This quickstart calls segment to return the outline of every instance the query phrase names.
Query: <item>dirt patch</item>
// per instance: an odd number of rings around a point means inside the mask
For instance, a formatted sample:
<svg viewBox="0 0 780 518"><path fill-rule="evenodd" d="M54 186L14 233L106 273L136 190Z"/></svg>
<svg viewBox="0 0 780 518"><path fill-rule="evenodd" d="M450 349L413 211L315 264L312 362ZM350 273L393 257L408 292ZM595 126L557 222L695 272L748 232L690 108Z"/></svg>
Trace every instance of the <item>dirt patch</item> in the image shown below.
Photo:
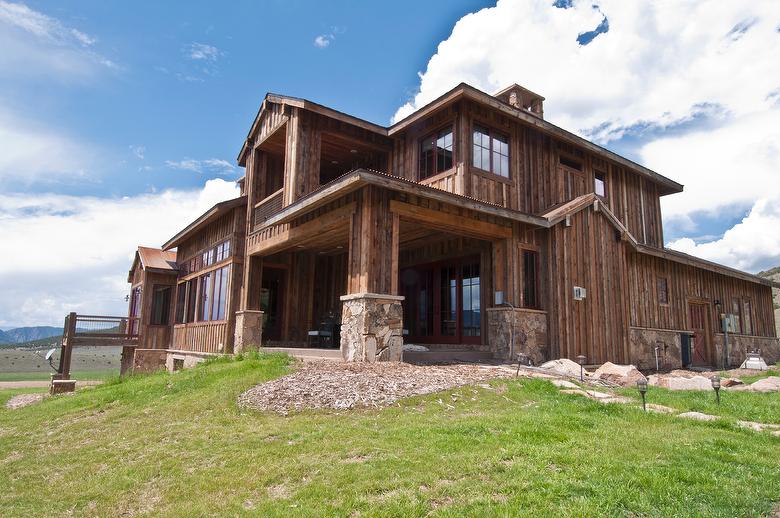
<svg viewBox="0 0 780 518"><path fill-rule="evenodd" d="M49 395L46 393L34 393L32 394L22 394L11 397L6 403L6 408L11 409L11 410L20 408L36 403L40 401Z"/></svg>
<svg viewBox="0 0 780 518"><path fill-rule="evenodd" d="M251 388L238 398L239 406L265 411L269 410L285 415L293 411L308 409L334 409L341 410L359 407L380 407L389 405L402 398L433 393L456 387L483 382L491 379L512 377L513 373L507 370L493 367L470 365L423 366L394 362L368 363L348 363L319 361L303 363L295 373Z"/></svg>

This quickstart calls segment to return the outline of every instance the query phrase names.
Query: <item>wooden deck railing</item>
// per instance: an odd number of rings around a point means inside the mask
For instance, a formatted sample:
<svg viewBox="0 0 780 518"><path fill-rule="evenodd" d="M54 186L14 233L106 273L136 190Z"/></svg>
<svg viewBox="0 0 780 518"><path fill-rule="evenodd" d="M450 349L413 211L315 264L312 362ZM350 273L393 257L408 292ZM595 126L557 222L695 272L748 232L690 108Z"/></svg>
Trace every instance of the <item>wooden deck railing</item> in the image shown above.
<svg viewBox="0 0 780 518"><path fill-rule="evenodd" d="M254 208L254 226L255 228L263 224L268 218L282 210L284 189L280 189L257 203Z"/></svg>
<svg viewBox="0 0 780 518"><path fill-rule="evenodd" d="M136 347L138 343L139 322L137 318L95 315L82 315L72 312L66 315L58 370L56 377L60 379L69 380L72 350L75 346L109 346ZM123 363L123 374L126 367Z"/></svg>
<svg viewBox="0 0 780 518"><path fill-rule="evenodd" d="M232 337L229 334L229 326L227 321L208 321L183 324L178 324L174 326L173 333L172 348L177 350L198 352L221 353L225 352L229 345L229 341Z"/></svg>

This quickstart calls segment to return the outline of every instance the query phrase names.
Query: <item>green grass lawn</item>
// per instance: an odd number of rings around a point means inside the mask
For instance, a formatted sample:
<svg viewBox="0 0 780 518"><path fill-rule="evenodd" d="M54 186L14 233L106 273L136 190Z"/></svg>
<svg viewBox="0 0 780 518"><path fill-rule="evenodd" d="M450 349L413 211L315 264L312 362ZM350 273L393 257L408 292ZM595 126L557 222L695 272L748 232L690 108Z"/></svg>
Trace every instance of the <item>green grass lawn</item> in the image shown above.
<svg viewBox="0 0 780 518"><path fill-rule="evenodd" d="M286 356L271 355L213 363L173 374L161 373L115 381L15 411L0 410L0 508L5 516L114 516L137 515L174 516L356 516L507 516L759 516L770 513L780 503L780 439L737 428L730 419L762 415L780 422L774 394L742 394L745 416L737 403L710 407L706 402L657 389L650 392L658 401L685 410L694 405L730 418L708 424L643 412L635 406L603 405L576 395L561 395L549 382L537 380L495 381L491 388L467 387L407 400L392 408L338 412L305 412L288 417L238 410L235 397L253 384L282 375L290 369Z"/></svg>

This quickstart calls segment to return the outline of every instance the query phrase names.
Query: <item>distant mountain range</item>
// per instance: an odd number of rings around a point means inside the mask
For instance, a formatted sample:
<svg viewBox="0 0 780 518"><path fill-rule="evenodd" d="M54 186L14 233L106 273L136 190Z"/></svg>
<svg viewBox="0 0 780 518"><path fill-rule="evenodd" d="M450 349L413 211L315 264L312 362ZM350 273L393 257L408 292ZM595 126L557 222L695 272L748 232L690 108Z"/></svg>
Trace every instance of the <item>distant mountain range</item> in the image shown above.
<svg viewBox="0 0 780 518"><path fill-rule="evenodd" d="M16 328L4 331L0 330L0 344L15 344L48 338L56 336L62 336L63 331L63 327L43 326L34 326L32 327L24 327Z"/></svg>

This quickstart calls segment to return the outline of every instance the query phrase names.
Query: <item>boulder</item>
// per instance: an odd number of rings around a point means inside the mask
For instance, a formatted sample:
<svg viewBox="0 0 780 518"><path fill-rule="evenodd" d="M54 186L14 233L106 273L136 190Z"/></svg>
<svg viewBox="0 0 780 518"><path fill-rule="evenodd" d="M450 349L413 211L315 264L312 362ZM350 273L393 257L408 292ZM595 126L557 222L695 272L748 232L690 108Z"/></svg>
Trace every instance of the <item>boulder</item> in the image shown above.
<svg viewBox="0 0 780 518"><path fill-rule="evenodd" d="M556 386L556 387L568 389L578 389L581 388L577 385L569 381L560 379L554 379L550 381Z"/></svg>
<svg viewBox="0 0 780 518"><path fill-rule="evenodd" d="M772 392L776 392L780 391L780 377L776 376L772 376L759 380L747 386L746 389L752 392L758 392L763 393Z"/></svg>
<svg viewBox="0 0 780 518"><path fill-rule="evenodd" d="M539 366L543 369L550 370L563 375L580 378L581 369L580 365L573 361L565 358L549 361ZM590 374L584 371L586 377Z"/></svg>
<svg viewBox="0 0 780 518"><path fill-rule="evenodd" d="M651 412L667 414L672 414L677 412L676 409L666 406L652 403L648 403L646 406L648 412Z"/></svg>
<svg viewBox="0 0 780 518"><path fill-rule="evenodd" d="M677 415L680 417L698 420L703 421L713 421L718 419L718 417L713 415L706 414L699 412L687 412Z"/></svg>
<svg viewBox="0 0 780 518"><path fill-rule="evenodd" d="M671 390L713 390L710 378L702 376L695 376L687 378L683 377L675 377L671 376L667 377L662 376L657 379L657 386Z"/></svg>
<svg viewBox="0 0 780 518"><path fill-rule="evenodd" d="M646 379L634 365L617 365L610 362L606 362L597 369L593 374L593 379L610 382L625 387L634 387L639 379Z"/></svg>

